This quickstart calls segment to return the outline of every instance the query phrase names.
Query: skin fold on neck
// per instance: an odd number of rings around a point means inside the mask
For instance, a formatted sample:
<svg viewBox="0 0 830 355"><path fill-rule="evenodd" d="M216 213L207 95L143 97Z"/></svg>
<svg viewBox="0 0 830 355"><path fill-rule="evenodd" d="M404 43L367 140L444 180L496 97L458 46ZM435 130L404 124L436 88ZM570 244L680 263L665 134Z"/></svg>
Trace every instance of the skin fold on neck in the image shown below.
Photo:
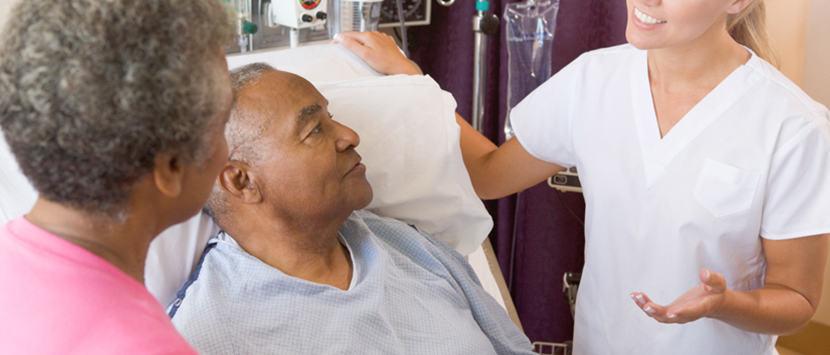
<svg viewBox="0 0 830 355"><path fill-rule="evenodd" d="M291 220L280 217L263 217L272 214L261 211L246 211L235 215L241 218L225 228L226 233L230 234L243 250L267 264L278 269L287 275L313 282L332 286L344 290L348 289L353 273L353 265L348 248L339 242L339 227L345 222L346 218L327 219L323 218L306 221ZM327 220L332 222L319 222Z"/></svg>

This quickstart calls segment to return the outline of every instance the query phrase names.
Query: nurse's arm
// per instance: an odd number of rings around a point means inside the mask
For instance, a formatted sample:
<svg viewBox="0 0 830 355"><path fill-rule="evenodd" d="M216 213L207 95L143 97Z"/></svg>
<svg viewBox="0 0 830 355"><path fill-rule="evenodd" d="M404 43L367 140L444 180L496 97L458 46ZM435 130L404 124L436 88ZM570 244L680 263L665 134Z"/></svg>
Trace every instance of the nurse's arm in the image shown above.
<svg viewBox="0 0 830 355"><path fill-rule="evenodd" d="M828 234L784 240L773 240L761 238L767 261L767 267L764 286L758 289L746 292L727 292L725 301L719 312L713 316L739 328L755 332L781 335L794 333L806 326L816 310L821 296L823 276L828 248Z"/></svg>
<svg viewBox="0 0 830 355"><path fill-rule="evenodd" d="M546 162L531 155L519 142L515 137L509 140L499 147L479 133L457 113L456 120L461 129L460 142L464 162L470 176L474 188L479 198L487 200L503 197L531 187L564 169L558 165Z"/></svg>
<svg viewBox="0 0 830 355"><path fill-rule="evenodd" d="M460 143L464 162L466 166L476 193L482 199L494 199L506 196L528 188L563 170L560 166L537 159L527 152L515 138L498 147L479 133L456 113L456 119L461 129ZM332 43L339 43L356 54L375 70L388 75L400 74L417 75L419 70L399 51L392 36L376 32L345 32L335 37Z"/></svg>
<svg viewBox="0 0 830 355"><path fill-rule="evenodd" d="M661 306L651 301L646 294L636 292L632 294L632 298L647 315L663 323L687 323L703 317L718 319L743 330L759 333L782 335L795 333L805 326L816 311L821 294L823 277L828 249L828 234L784 240L761 239L767 261L764 287L749 291L735 291L727 288L725 278L720 274L703 270L700 274L701 284L692 289L667 306Z"/></svg>

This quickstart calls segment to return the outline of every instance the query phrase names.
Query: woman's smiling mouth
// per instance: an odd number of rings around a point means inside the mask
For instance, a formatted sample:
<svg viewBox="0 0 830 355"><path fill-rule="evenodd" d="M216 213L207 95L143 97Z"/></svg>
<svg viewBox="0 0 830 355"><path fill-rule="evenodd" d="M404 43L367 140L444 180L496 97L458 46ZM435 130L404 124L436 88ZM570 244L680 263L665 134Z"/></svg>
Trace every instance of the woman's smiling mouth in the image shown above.
<svg viewBox="0 0 830 355"><path fill-rule="evenodd" d="M640 21L645 24L653 25L665 23L666 22L665 20L661 20L648 15L639 10L638 8L634 7L634 11L633 11L636 18Z"/></svg>

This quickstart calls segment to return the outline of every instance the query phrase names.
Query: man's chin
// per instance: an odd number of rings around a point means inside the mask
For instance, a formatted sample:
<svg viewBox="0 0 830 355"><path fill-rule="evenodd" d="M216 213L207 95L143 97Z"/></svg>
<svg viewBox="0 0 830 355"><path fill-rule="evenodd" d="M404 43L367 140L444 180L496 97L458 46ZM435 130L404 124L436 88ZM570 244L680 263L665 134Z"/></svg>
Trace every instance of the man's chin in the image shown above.
<svg viewBox="0 0 830 355"><path fill-rule="evenodd" d="M362 194L359 208L356 209L359 209L357 210L366 208L372 201L373 199L373 191L371 185L369 185L367 180L366 185L366 191Z"/></svg>

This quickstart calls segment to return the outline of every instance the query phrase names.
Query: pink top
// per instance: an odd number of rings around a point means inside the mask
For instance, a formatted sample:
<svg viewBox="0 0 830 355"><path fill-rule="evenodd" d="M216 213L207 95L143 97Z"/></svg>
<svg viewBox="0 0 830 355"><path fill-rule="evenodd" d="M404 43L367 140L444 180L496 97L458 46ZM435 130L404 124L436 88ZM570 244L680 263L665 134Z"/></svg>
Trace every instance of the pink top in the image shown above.
<svg viewBox="0 0 830 355"><path fill-rule="evenodd" d="M0 344L0 354L197 354L186 341L178 334L162 307L144 286L105 260L82 248L40 228L21 217L0 228Z"/></svg>

